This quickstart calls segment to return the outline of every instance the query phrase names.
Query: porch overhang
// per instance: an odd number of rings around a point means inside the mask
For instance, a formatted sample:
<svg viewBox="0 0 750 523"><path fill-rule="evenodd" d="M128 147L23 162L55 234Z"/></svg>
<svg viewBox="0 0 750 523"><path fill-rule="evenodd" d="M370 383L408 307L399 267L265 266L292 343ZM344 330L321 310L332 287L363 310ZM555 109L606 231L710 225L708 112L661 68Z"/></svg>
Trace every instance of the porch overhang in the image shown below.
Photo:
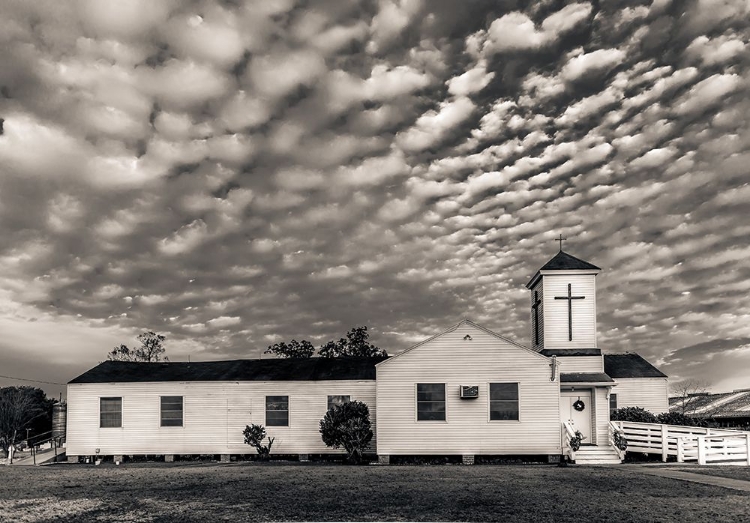
<svg viewBox="0 0 750 523"><path fill-rule="evenodd" d="M605 386L610 387L615 385L618 383L605 373L582 373L561 373L560 378L561 386L573 386L600 387Z"/></svg>

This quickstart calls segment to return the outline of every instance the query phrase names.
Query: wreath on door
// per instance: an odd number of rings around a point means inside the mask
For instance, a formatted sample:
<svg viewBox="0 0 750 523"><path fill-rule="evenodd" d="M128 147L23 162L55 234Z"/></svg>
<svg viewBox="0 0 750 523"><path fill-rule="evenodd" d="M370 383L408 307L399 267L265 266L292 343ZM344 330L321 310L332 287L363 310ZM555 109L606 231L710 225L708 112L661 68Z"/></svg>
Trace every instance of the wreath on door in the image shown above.
<svg viewBox="0 0 750 523"><path fill-rule="evenodd" d="M585 408L585 404L580 398L575 402L573 404L573 408L577 411L582 412Z"/></svg>

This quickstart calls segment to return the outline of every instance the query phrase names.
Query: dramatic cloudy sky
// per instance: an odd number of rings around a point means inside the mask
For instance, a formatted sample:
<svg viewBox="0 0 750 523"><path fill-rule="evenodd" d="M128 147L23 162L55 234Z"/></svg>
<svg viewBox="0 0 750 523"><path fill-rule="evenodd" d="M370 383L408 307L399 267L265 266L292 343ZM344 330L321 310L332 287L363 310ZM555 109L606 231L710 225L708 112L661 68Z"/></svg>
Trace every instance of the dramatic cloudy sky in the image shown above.
<svg viewBox="0 0 750 523"><path fill-rule="evenodd" d="M529 300L524 284L558 249L553 237L564 234L566 251L605 269L598 277L599 346L609 352L639 351L677 380L694 377L710 381L716 391L750 386L750 126L750 4L745 0L564 1L334 0L308 1L0 0L0 283L0 374L63 383L105 358L106 351L148 329L165 334L171 360L257 357L271 342L305 338L317 344L342 336L351 326L369 325L373 342L393 354L466 318L526 344L530 341Z"/></svg>

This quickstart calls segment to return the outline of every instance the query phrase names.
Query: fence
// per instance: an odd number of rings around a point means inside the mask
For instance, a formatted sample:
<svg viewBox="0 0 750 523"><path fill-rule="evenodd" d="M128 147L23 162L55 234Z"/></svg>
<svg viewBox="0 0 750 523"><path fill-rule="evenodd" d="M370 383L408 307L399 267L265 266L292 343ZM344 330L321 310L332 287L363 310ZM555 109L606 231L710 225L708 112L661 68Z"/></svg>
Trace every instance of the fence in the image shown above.
<svg viewBox="0 0 750 523"><path fill-rule="evenodd" d="M611 424L623 433L628 442L627 451L661 454L663 461L667 461L668 456L675 456L678 462L696 461L700 464L733 464L750 466L750 432L746 432L726 429L716 429L699 427L615 421Z"/></svg>

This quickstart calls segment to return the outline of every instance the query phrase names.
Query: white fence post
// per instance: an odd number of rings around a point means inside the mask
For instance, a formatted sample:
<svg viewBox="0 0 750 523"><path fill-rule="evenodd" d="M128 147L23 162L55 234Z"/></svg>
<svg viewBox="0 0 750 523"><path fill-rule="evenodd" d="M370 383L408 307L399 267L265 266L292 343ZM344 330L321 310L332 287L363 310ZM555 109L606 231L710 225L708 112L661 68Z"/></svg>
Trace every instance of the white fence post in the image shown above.
<svg viewBox="0 0 750 523"><path fill-rule="evenodd" d="M745 435L746 441L746 453L747 451L746 458L747 458L746 463L749 467L750 465L750 433L746 433Z"/></svg>
<svg viewBox="0 0 750 523"><path fill-rule="evenodd" d="M697 447L698 455L698 465L706 465L706 436L698 436L697 441L698 449Z"/></svg>
<svg viewBox="0 0 750 523"><path fill-rule="evenodd" d="M661 427L662 461L666 463L668 456L668 426L665 424L661 424Z"/></svg>
<svg viewBox="0 0 750 523"><path fill-rule="evenodd" d="M678 436L677 441L677 462L682 463L684 462L684 438Z"/></svg>

